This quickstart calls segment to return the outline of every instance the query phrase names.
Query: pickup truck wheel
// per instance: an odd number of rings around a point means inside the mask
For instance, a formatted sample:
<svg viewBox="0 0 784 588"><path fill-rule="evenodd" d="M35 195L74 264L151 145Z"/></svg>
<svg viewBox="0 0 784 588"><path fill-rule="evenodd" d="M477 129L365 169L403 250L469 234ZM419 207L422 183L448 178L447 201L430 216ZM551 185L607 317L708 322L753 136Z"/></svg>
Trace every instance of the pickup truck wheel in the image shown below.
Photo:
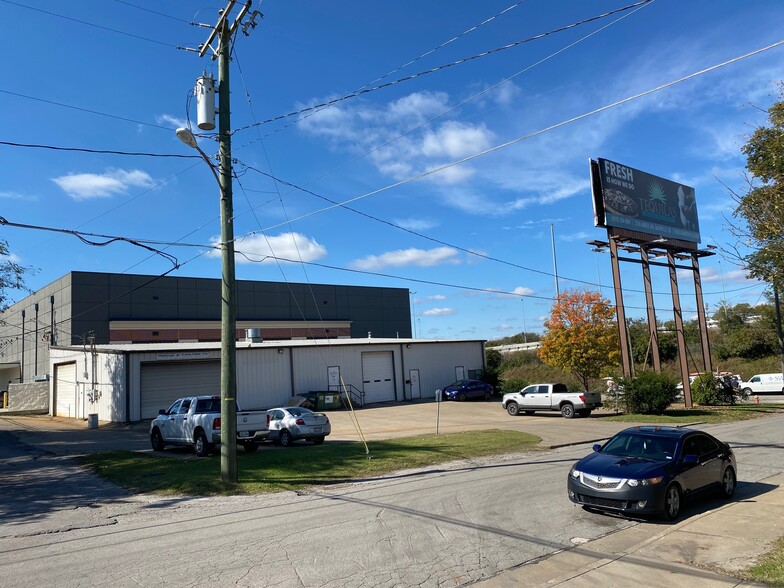
<svg viewBox="0 0 784 588"><path fill-rule="evenodd" d="M560 411L563 417L568 419L574 417L575 411L573 405L569 403L564 403L561 407Z"/></svg>
<svg viewBox="0 0 784 588"><path fill-rule="evenodd" d="M285 430L280 430L279 439L279 444L284 447L289 447L292 443L292 437L289 431Z"/></svg>
<svg viewBox="0 0 784 588"><path fill-rule="evenodd" d="M319 445L323 443L325 439L324 435L319 437L313 438L311 440L314 444Z"/></svg>
<svg viewBox="0 0 784 588"><path fill-rule="evenodd" d="M254 442L244 442L243 445L244 451L248 453L252 453L256 452L258 448L258 444Z"/></svg>
<svg viewBox="0 0 784 588"><path fill-rule="evenodd" d="M150 438L151 436L151 443L153 451L163 451L165 446L164 442L159 429L155 428L152 432Z"/></svg>
<svg viewBox="0 0 784 588"><path fill-rule="evenodd" d="M506 407L506 409L509 415L513 416L517 416L519 413L519 407L517 403L515 402L510 402Z"/></svg>
<svg viewBox="0 0 784 588"><path fill-rule="evenodd" d="M194 438L194 450L197 456L202 457L206 457L209 455L210 447L206 435L203 431L200 430L195 433Z"/></svg>

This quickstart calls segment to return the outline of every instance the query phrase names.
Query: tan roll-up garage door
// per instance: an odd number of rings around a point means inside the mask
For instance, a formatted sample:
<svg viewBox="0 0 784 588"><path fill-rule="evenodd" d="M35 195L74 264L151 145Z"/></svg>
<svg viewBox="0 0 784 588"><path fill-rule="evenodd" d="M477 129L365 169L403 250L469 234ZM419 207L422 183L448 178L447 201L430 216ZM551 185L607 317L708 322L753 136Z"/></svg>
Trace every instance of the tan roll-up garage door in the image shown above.
<svg viewBox="0 0 784 588"><path fill-rule="evenodd" d="M141 419L153 418L158 415L159 409L167 409L173 401L182 396L197 395L220 395L220 361L201 361L199 362L152 363L141 364Z"/></svg>

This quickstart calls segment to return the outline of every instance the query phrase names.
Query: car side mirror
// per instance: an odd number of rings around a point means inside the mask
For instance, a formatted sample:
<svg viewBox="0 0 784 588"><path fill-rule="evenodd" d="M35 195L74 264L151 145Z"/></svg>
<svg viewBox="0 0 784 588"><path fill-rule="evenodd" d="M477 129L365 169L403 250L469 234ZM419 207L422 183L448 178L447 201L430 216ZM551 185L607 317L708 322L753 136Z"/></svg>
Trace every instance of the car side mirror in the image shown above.
<svg viewBox="0 0 784 588"><path fill-rule="evenodd" d="M158 414L161 415L166 415L166 410L164 409L159 409Z"/></svg>
<svg viewBox="0 0 784 588"><path fill-rule="evenodd" d="M685 455L683 459L683 463L688 464L695 464L699 463L699 459L696 455L688 454L690 455Z"/></svg>
<svg viewBox="0 0 784 588"><path fill-rule="evenodd" d="M594 452L599 452L601 449L601 445L599 444L594 444L592 448Z"/></svg>

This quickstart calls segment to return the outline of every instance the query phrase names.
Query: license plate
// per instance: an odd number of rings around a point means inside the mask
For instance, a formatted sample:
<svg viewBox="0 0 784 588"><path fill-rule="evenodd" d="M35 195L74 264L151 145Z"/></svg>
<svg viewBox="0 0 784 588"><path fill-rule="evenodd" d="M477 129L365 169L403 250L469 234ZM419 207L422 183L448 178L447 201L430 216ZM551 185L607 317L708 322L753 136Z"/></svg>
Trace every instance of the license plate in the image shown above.
<svg viewBox="0 0 784 588"><path fill-rule="evenodd" d="M239 434L240 437L249 437L250 435L251 434L247 431L241 431Z"/></svg>
<svg viewBox="0 0 784 588"><path fill-rule="evenodd" d="M313 432L318 433L322 432L322 428L320 427L314 427L313 430Z"/></svg>

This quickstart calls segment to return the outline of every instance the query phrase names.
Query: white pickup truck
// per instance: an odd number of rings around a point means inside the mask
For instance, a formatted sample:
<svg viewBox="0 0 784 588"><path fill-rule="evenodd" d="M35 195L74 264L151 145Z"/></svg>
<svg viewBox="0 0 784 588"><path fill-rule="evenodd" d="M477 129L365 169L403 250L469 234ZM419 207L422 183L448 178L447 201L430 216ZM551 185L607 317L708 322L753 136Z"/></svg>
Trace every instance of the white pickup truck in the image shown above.
<svg viewBox="0 0 784 588"><path fill-rule="evenodd" d="M150 437L153 450L162 451L166 445L192 445L196 454L204 458L221 441L221 400L219 396L194 396L177 399L167 410L160 409L158 416L152 420L150 427ZM265 410L243 411L237 410L237 442L242 445L247 452L253 452L269 432L269 413Z"/></svg>
<svg viewBox="0 0 784 588"><path fill-rule="evenodd" d="M602 407L601 394L593 392L569 392L565 384L556 383L530 385L518 392L504 394L502 402L503 408L513 417L523 412L528 415L541 410L560 411L563 417L571 418L576 414L580 416L588 417L593 409Z"/></svg>

